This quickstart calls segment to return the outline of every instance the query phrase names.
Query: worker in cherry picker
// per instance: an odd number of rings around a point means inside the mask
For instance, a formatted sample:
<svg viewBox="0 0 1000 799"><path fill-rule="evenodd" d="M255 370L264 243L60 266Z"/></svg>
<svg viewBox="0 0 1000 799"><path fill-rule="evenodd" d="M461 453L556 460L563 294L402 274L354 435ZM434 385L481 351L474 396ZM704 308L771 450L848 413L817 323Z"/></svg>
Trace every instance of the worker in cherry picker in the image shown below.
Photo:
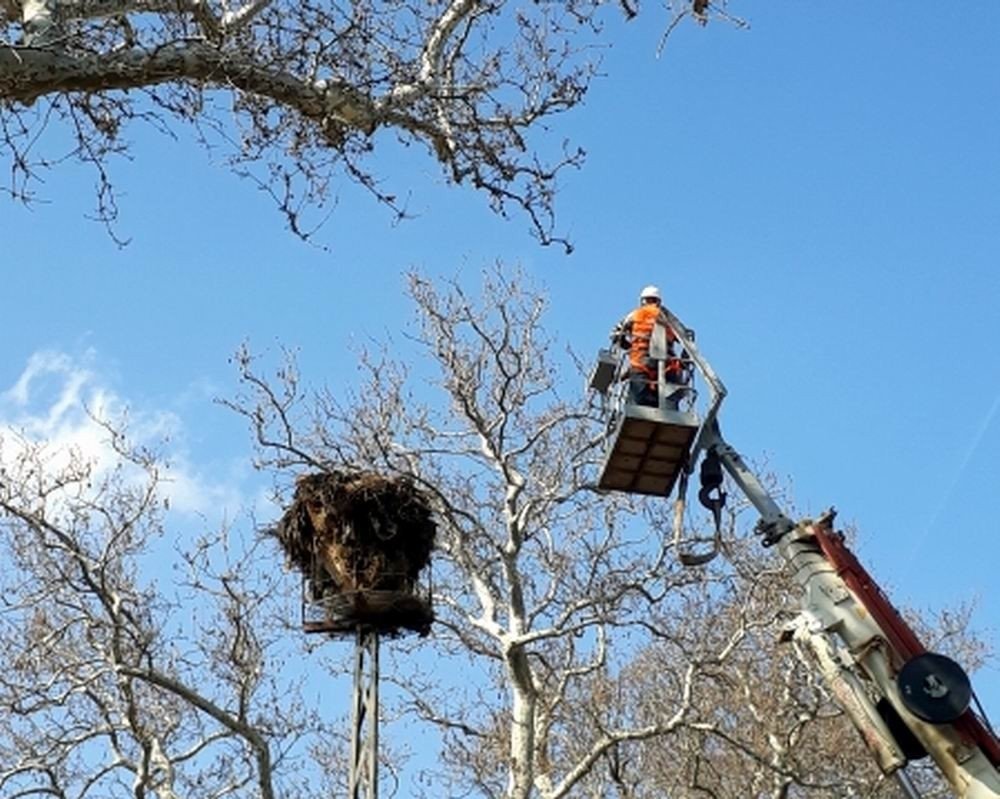
<svg viewBox="0 0 1000 799"><path fill-rule="evenodd" d="M685 383L681 359L674 356L676 337L662 311L662 298L659 288L652 284L642 289L639 300L639 306L620 321L611 334L612 341L629 353L629 400L635 404L656 407L658 403L658 361L650 357L650 343L654 327L659 322L666 328L669 357L665 365L665 379L668 383L681 384ZM667 404L677 407L677 399L673 400Z"/></svg>

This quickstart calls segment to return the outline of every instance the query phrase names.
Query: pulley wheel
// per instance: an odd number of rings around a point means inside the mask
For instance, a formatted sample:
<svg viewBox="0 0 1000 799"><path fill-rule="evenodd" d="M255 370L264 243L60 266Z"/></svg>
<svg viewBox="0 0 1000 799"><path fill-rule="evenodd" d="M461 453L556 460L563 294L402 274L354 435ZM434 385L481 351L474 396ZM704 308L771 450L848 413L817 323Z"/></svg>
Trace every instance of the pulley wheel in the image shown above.
<svg viewBox="0 0 1000 799"><path fill-rule="evenodd" d="M972 693L970 681L963 669L956 662L945 656L934 653L924 653L908 661L898 673L897 682L903 702L907 709L920 719L933 724L945 724L957 720L969 707Z"/></svg>

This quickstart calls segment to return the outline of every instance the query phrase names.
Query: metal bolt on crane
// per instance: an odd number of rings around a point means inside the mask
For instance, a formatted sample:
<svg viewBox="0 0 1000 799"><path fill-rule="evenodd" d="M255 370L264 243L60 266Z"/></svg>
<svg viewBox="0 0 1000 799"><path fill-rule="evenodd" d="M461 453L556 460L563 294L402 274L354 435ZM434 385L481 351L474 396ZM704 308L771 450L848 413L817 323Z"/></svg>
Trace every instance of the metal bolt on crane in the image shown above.
<svg viewBox="0 0 1000 799"><path fill-rule="evenodd" d="M632 403L624 380L625 364L613 349L600 350L588 386L601 397L607 424L607 448L598 481L598 489L667 497L677 488L674 511L674 545L682 565L701 566L713 559L721 548L721 511L727 497L722 490L724 472L761 515L755 529L765 547L773 547L789 565L802 595L802 610L783 633L783 639L800 641L811 654L831 693L861 735L883 773L896 779L906 799L919 799L920 794L906 773L907 762L930 756L958 799L1000 799L1000 740L993 731L963 669L949 657L929 652L835 530L833 509L816 519L791 520L734 448L723 438L717 416L727 389L695 344L694 333L664 307L650 341L650 357L659 361L656 407ZM687 483L701 458L699 501L713 513L715 536L706 542L684 538L683 521ZM680 384L666 382L663 364L667 356L668 327L681 347L686 381ZM707 397L699 398L695 378L707 388Z"/></svg>

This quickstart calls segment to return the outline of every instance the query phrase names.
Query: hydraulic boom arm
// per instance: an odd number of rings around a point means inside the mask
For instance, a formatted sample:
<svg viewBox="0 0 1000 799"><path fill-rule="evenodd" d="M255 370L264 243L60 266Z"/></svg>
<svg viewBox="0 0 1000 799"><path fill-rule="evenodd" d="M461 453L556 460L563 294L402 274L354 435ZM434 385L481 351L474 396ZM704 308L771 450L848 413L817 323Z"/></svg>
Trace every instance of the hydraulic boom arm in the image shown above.
<svg viewBox="0 0 1000 799"><path fill-rule="evenodd" d="M971 687L963 671L952 660L929 652L832 527L834 512L792 525L733 448L723 441L717 429L705 442L707 451L714 450L734 481L762 515L757 528L765 545L773 545L793 569L794 579L803 591L803 610L786 634L804 643L813 655L831 691L862 736L883 772L896 775L908 798L919 796L902 769L908 761L930 755L958 799L1000 799L1000 743L985 723L970 709Z"/></svg>
<svg viewBox="0 0 1000 799"><path fill-rule="evenodd" d="M726 388L698 349L689 330L671 312L664 310L666 320L712 392L708 409L690 455L689 471L702 451L716 458L761 516L757 529L765 546L773 546L791 566L794 579L803 592L803 610L785 635L800 641L811 651L834 697L853 722L884 773L895 775L908 799L920 797L903 769L908 761L930 755L958 799L1000 799L1000 742L984 720L970 709L971 687L962 669L947 657L929 653L834 529L832 510L819 519L793 523L733 447L722 438L717 416Z"/></svg>

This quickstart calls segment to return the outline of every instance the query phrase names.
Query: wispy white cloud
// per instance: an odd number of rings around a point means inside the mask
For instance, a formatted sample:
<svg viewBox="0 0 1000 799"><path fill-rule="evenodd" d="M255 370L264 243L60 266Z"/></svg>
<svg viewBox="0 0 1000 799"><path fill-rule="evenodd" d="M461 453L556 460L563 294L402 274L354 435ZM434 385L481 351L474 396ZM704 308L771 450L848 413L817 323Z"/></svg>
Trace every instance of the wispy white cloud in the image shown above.
<svg viewBox="0 0 1000 799"><path fill-rule="evenodd" d="M159 492L173 511L215 518L222 514L232 517L245 505L238 475L207 476L184 448L184 423L176 413L162 408L144 407L122 396L97 366L96 353L89 351L75 358L63 352L39 351L30 356L25 367L13 385L0 392L0 467L11 462L28 446L44 446L46 468L56 472L74 459L89 463L95 475L113 469L120 459L111 443L109 427L117 427L127 420L127 433L131 444L149 447L163 454L167 466Z"/></svg>

